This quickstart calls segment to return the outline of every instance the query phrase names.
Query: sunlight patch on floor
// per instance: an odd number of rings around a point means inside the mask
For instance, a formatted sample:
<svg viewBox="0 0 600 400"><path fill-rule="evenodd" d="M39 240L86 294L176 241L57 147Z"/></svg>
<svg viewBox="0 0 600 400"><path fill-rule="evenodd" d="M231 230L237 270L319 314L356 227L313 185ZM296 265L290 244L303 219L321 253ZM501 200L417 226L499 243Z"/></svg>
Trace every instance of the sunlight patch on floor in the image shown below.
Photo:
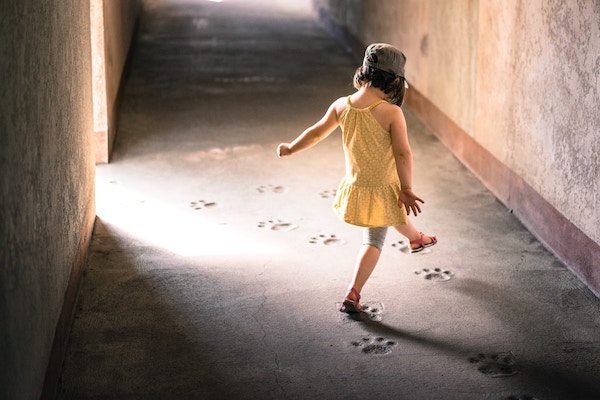
<svg viewBox="0 0 600 400"><path fill-rule="evenodd" d="M164 249L183 256L254 254L269 254L277 252L277 249L237 233L231 228L217 223L205 217L192 214L188 211L181 211L173 207L147 197L140 193L126 189L118 183L96 181L97 216L105 222L124 230L143 241L150 243Z"/></svg>

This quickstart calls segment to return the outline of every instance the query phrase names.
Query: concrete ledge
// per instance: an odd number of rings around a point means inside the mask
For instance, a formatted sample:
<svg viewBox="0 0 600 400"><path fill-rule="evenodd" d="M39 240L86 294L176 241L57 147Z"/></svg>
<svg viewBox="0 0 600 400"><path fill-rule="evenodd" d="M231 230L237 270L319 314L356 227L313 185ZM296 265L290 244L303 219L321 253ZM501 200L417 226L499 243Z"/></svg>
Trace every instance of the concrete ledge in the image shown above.
<svg viewBox="0 0 600 400"><path fill-rule="evenodd" d="M95 197L93 192L86 211L85 221L84 219L79 243L72 267L64 298L62 309L57 324L50 354L42 391L41 399L54 400L56 396L64 358L66 351L69 337L76 310L78 296L83 277L84 268L86 263L96 215L95 202Z"/></svg>
<svg viewBox="0 0 600 400"><path fill-rule="evenodd" d="M543 243L545 247L560 260L600 298L600 245L596 243L565 217L527 183L477 142L412 86L408 93L406 103L415 114L466 167L471 170L488 189L515 214L524 226ZM324 8L319 7L315 13L321 24L359 60L362 60L362 55L366 46Z"/></svg>
<svg viewBox="0 0 600 400"><path fill-rule="evenodd" d="M124 84L126 78L135 37L138 29L141 0L126 2L108 2L93 0L91 4L92 64L93 78L94 120L94 132L96 164L109 164L118 128L118 110Z"/></svg>

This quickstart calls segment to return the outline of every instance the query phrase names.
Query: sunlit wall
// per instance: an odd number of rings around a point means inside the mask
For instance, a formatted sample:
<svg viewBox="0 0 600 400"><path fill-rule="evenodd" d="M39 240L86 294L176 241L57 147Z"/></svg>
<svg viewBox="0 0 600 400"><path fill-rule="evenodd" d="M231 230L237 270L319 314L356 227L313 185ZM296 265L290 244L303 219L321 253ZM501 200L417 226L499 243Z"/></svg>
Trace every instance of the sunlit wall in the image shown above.
<svg viewBox="0 0 600 400"><path fill-rule="evenodd" d="M126 63L140 7L141 0L115 1L91 0L91 33L92 39L94 107L94 132L97 163L108 163L117 132L117 112L119 91L122 85Z"/></svg>

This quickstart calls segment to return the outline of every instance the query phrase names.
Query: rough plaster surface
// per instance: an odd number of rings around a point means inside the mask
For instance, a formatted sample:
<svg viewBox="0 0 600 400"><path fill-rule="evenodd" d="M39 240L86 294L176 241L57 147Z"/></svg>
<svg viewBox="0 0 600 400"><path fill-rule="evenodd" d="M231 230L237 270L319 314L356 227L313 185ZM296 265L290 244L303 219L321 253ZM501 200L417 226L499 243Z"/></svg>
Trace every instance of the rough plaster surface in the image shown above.
<svg viewBox="0 0 600 400"><path fill-rule="evenodd" d="M89 11L89 1L66 2L60 1L10 0L0 2L0 84L3 94L0 100L0 288L0 358L3 367L0 376L0 399L34 399L39 398L65 290L80 239L82 227L93 200L93 160L91 148L92 116Z"/></svg>
<svg viewBox="0 0 600 400"><path fill-rule="evenodd" d="M448 2L435 0L425 1L366 1L361 4L331 0L315 0L318 6L325 7L343 24L352 24L354 20L350 16L362 11L361 27L348 27L362 42L386 41L401 47L407 55L407 77L414 87L487 150L521 177L558 210L595 242L600 242L600 169L598 133L600 129L600 115L597 111L600 95L600 3L570 0L504 2L497 0L488 1L468 0Z"/></svg>
<svg viewBox="0 0 600 400"><path fill-rule="evenodd" d="M103 15L105 49L106 85L107 115L107 154L106 161L108 161L111 153L117 130L117 117L116 113L117 99L132 37L140 7L140 0L119 1L121 2L103 1L104 6Z"/></svg>
<svg viewBox="0 0 600 400"><path fill-rule="evenodd" d="M94 127L96 139L96 163L108 163L117 128L117 118L115 110L122 78L132 37L140 7L140 0L120 2L93 0L91 4L93 59L94 87Z"/></svg>
<svg viewBox="0 0 600 400"><path fill-rule="evenodd" d="M482 2L481 16L492 25L503 25L491 31L482 26L480 37L479 77L478 120L476 138L497 157L522 177L548 201L595 241L600 243L600 215L597 211L600 206L600 170L598 133L600 129L600 115L597 111L600 100L600 4L596 2L537 1L520 3L513 9L507 10L503 2ZM503 49L494 56L488 51L499 46ZM490 79L486 77L509 77L509 79Z"/></svg>

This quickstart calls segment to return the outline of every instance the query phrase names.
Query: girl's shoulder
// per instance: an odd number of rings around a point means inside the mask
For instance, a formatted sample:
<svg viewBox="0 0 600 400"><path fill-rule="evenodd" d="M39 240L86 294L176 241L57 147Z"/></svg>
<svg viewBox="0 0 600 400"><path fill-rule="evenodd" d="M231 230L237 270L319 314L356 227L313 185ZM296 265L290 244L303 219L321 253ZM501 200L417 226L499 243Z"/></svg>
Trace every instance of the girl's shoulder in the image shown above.
<svg viewBox="0 0 600 400"><path fill-rule="evenodd" d="M403 112L401 108L397 105L390 103L386 101L376 105L371 111L378 114L387 116L392 118L403 117Z"/></svg>
<svg viewBox="0 0 600 400"><path fill-rule="evenodd" d="M389 102L385 102L378 105L371 110L372 115L378 122L387 132L391 131L392 126L404 123L404 115L402 109L398 106Z"/></svg>
<svg viewBox="0 0 600 400"><path fill-rule="evenodd" d="M344 96L335 100L333 103L337 109L337 107L345 107L349 104L349 100L350 96Z"/></svg>
<svg viewBox="0 0 600 400"><path fill-rule="evenodd" d="M345 96L339 98L332 103L331 107L335 109L337 115L339 116L342 112L343 110L347 108L348 104L348 100L349 96Z"/></svg>

